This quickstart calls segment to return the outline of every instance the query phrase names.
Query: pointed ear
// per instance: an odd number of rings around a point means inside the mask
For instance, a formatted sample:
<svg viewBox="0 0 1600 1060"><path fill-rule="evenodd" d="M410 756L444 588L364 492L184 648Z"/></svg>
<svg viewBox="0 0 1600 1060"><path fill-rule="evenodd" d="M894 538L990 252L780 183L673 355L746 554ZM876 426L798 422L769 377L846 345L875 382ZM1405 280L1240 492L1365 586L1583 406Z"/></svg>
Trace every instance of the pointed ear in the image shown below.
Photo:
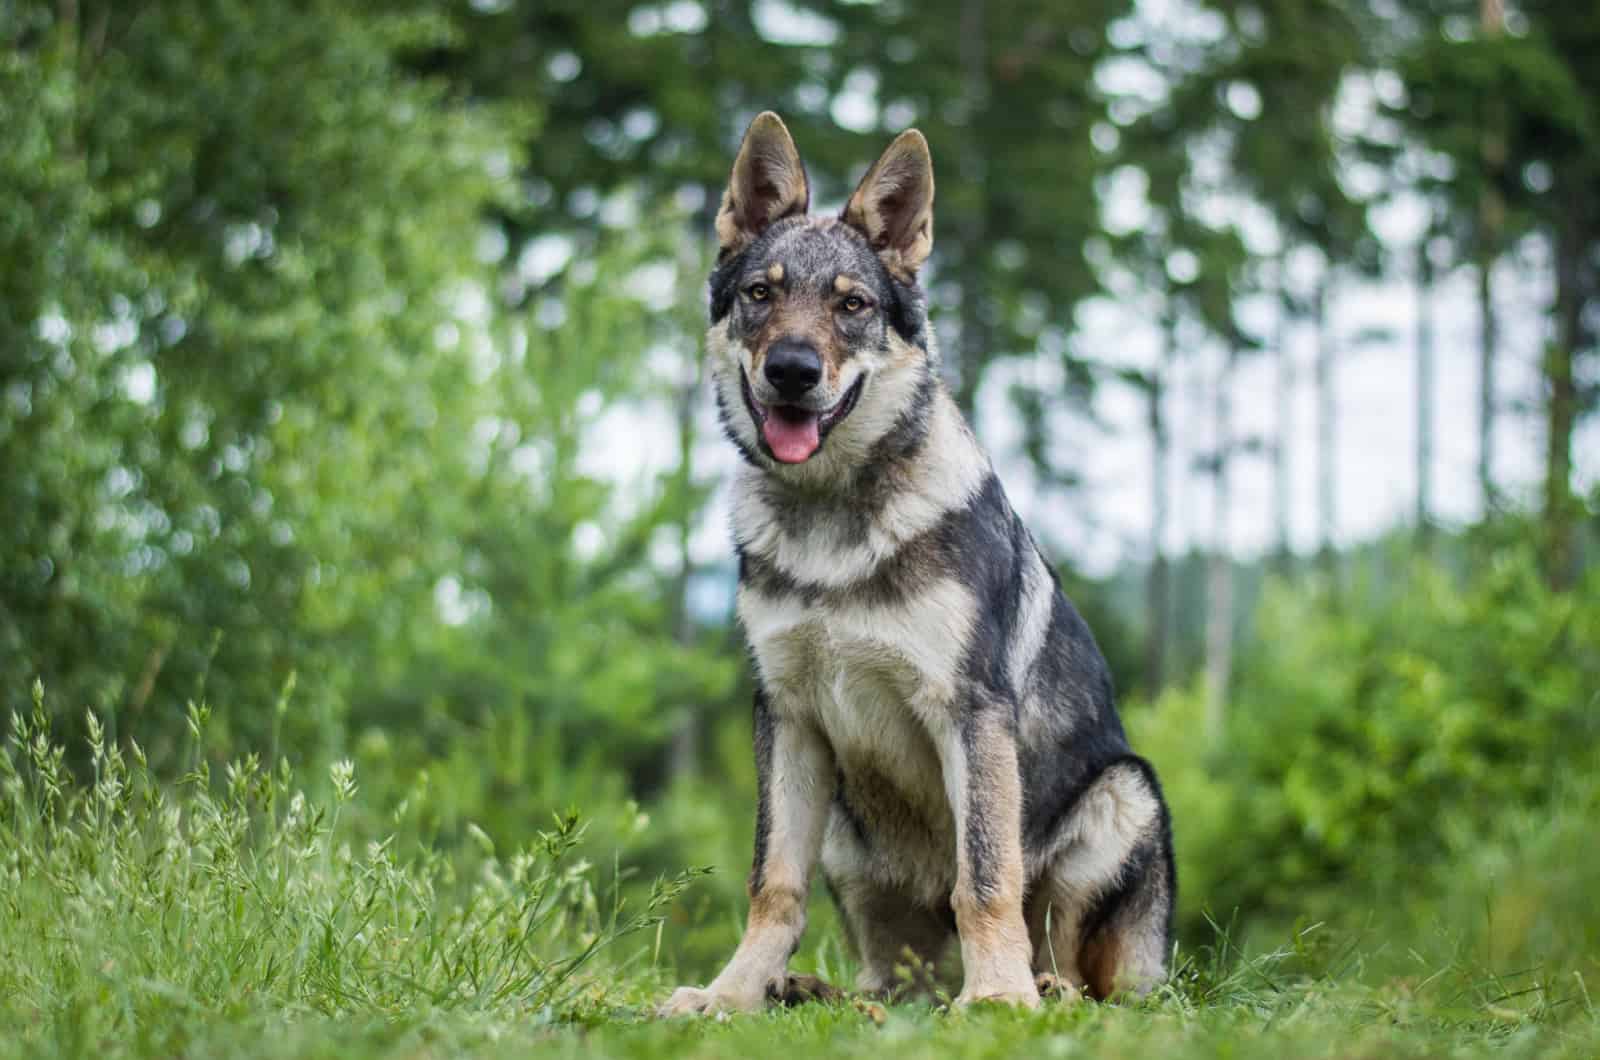
<svg viewBox="0 0 1600 1060"><path fill-rule="evenodd" d="M898 136L866 174L844 208L842 219L865 235L890 271L909 282L931 252L934 178L927 140L914 128Z"/></svg>
<svg viewBox="0 0 1600 1060"><path fill-rule="evenodd" d="M805 213L809 204L809 186L801 159L787 128L775 113L768 111L757 116L746 132L715 222L722 256L740 251L773 223L788 216Z"/></svg>

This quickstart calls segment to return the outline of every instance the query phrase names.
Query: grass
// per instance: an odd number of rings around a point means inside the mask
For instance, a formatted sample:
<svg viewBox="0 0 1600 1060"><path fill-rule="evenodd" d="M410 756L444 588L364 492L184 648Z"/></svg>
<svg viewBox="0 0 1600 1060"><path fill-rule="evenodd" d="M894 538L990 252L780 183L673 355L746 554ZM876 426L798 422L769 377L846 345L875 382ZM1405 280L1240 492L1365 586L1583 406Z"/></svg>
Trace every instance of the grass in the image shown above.
<svg viewBox="0 0 1600 1060"><path fill-rule="evenodd" d="M1243 955L1221 929L1204 949L1181 954L1172 981L1142 1003L1047 1005L1035 1013L989 1009L950 1011L928 1000L883 1007L846 1002L723 1020L656 1022L649 1011L674 980L661 914L697 876L692 871L639 888L636 907L621 899L620 872L602 873L581 857L582 829L574 816L558 819L526 848L506 854L470 828L454 845L428 844L407 824L415 810L404 798L385 815L366 802L347 762L303 783L284 762L270 768L247 756L213 773L197 751L177 786L157 781L135 743L110 747L92 715L83 777L67 769L65 749L52 743L39 691L32 718L15 718L0 754L0 1056L193 1057L381 1056L722 1057L1135 1057L1598 1056L1600 1020L1583 978L1531 969L1496 975L1465 961L1448 961L1403 977L1368 975L1361 946L1307 928L1280 950ZM816 943L836 978L848 977L832 938ZM203 746L204 707L189 708L193 746Z"/></svg>

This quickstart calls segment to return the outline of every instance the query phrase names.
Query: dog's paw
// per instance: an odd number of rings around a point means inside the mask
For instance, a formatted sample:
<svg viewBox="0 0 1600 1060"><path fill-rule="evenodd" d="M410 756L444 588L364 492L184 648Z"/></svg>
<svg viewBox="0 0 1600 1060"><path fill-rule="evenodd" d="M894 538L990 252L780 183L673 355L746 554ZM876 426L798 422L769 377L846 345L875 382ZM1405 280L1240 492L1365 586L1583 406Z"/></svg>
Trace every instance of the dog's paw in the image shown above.
<svg viewBox="0 0 1600 1060"><path fill-rule="evenodd" d="M790 1007L815 1001L834 1002L845 998L845 992L816 976L793 974L789 974L780 988L776 988L771 995L773 1000L786 1007Z"/></svg>
<svg viewBox="0 0 1600 1060"><path fill-rule="evenodd" d="M1040 1004L1040 998L1037 992L1031 989L1026 991L963 992L954 1000L955 1008L969 1008L974 1006L1001 1005L1034 1009Z"/></svg>
<svg viewBox="0 0 1600 1060"><path fill-rule="evenodd" d="M1042 999L1053 1000L1064 1003L1074 1002L1082 999L1081 990L1069 980L1058 977L1047 971L1035 976L1035 988Z"/></svg>
<svg viewBox="0 0 1600 1060"><path fill-rule="evenodd" d="M687 986L676 989L657 1009L657 1017L668 1018L705 1013L710 1010L712 995L709 990Z"/></svg>
<svg viewBox="0 0 1600 1060"><path fill-rule="evenodd" d="M706 988L684 987L676 989L657 1010L657 1015L662 1018L698 1015L711 1015L759 1011L764 1005L767 997L762 993L751 995L717 988L715 983Z"/></svg>
<svg viewBox="0 0 1600 1060"><path fill-rule="evenodd" d="M968 982L954 1002L957 1008L969 1007L976 1004L1000 1004L1020 1006L1030 1009L1037 1007L1040 1000L1039 992L1031 975L1017 978L1013 981L1007 980Z"/></svg>
<svg viewBox="0 0 1600 1060"><path fill-rule="evenodd" d="M1025 988L1006 988L1000 987L989 989L981 987L964 989L955 1000L955 1007L962 1008L988 1004L1018 1006L1030 1009L1036 1008L1040 1002L1039 992L1030 984Z"/></svg>

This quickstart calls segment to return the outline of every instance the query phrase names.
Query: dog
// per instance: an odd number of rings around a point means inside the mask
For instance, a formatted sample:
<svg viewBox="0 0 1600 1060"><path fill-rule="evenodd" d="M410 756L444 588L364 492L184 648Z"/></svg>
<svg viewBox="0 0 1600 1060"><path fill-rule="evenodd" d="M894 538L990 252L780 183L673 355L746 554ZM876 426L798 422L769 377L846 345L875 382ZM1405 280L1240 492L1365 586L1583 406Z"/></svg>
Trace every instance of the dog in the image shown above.
<svg viewBox="0 0 1600 1060"><path fill-rule="evenodd" d="M786 966L803 933L809 885L820 866L862 965L856 989L886 996L908 954L932 963L957 935L964 979L956 1004L992 1000L1034 1007L1043 988L1068 996L1147 992L1166 975L1176 883L1169 815L1154 769L1131 751L1115 708L1110 673L1096 642L1018 516L942 379L918 275L932 248L933 168L926 139L914 129L902 133L866 173L838 218L808 216L810 186L793 138L776 114L765 112L746 131L715 221L720 254L710 277L708 351L722 426L743 460L736 477L732 520L739 566L737 610L755 664L754 747L760 781L747 927L730 961L706 988L679 987L660 1008L663 1015L757 1010L792 989Z"/></svg>

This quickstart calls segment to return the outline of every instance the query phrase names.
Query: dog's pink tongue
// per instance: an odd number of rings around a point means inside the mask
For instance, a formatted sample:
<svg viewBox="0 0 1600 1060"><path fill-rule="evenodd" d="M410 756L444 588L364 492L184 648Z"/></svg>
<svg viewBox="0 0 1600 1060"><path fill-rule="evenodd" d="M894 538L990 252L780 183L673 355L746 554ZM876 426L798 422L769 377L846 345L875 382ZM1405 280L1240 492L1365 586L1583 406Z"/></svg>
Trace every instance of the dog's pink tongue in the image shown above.
<svg viewBox="0 0 1600 1060"><path fill-rule="evenodd" d="M779 406L772 408L763 426L764 437L773 454L779 461L787 463L800 463L809 458L819 447L819 420L816 414Z"/></svg>

